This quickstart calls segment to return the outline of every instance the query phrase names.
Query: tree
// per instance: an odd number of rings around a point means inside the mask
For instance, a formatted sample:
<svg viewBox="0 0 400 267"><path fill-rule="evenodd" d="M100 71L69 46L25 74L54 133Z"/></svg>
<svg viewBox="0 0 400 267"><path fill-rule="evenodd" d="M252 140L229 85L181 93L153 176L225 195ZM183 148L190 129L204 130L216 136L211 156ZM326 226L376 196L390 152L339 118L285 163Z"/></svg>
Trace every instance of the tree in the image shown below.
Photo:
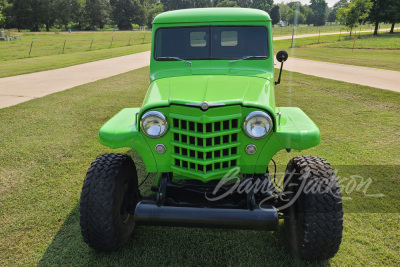
<svg viewBox="0 0 400 267"><path fill-rule="evenodd" d="M338 19L337 16L337 10L340 8L344 7L344 6L347 1L348 0L339 0L339 1L335 3L331 9L329 10L327 20L329 22L334 22Z"/></svg>
<svg viewBox="0 0 400 267"><path fill-rule="evenodd" d="M43 24L43 18L44 2L40 0L14 0L11 11L13 15L14 19L15 25L18 29L29 29L33 31L39 31L39 29Z"/></svg>
<svg viewBox="0 0 400 267"><path fill-rule="evenodd" d="M262 10L268 12L270 11L271 7L273 4L273 0L253 0L251 6L253 8Z"/></svg>
<svg viewBox="0 0 400 267"><path fill-rule="evenodd" d="M355 28L366 20L368 16L370 10L373 4L368 0L351 0L351 2L345 4L345 7L338 9L337 16L350 30L350 36L351 36L353 28Z"/></svg>
<svg viewBox="0 0 400 267"><path fill-rule="evenodd" d="M85 12L84 15L86 20L91 27L94 28L97 26L101 28L103 28L105 24L109 21L110 7L110 3L106 0L86 0Z"/></svg>
<svg viewBox="0 0 400 267"><path fill-rule="evenodd" d="M305 23L308 25L310 25L314 23L314 14L313 10L309 7L308 6L304 6L304 10L303 13L305 17Z"/></svg>
<svg viewBox="0 0 400 267"><path fill-rule="evenodd" d="M57 15L56 20L56 24L63 25L66 30L68 28L68 24L73 21L79 21L79 16L83 9L82 5L81 4L78 0L55 0L55 8Z"/></svg>
<svg viewBox="0 0 400 267"><path fill-rule="evenodd" d="M238 7L237 3L236 1L224 0L223 1L218 3L217 7Z"/></svg>
<svg viewBox="0 0 400 267"><path fill-rule="evenodd" d="M237 0L238 7L239 6L243 8L249 8L251 6L252 2L251 0Z"/></svg>
<svg viewBox="0 0 400 267"><path fill-rule="evenodd" d="M304 15L300 12L299 8L297 8L294 6L289 10L288 15L288 22L293 25L296 25L305 23L306 19Z"/></svg>
<svg viewBox="0 0 400 267"><path fill-rule="evenodd" d="M135 23L141 25L145 24L147 21L142 19L143 15L143 7L138 0L111 0L110 2L112 9L111 15L112 19L117 25L120 30L132 30L132 23Z"/></svg>
<svg viewBox="0 0 400 267"><path fill-rule="evenodd" d="M333 8L329 8L328 6L328 11L327 22L335 22L337 18L336 17L336 12Z"/></svg>
<svg viewBox="0 0 400 267"><path fill-rule="evenodd" d="M287 21L287 15L290 9L288 5L281 3L279 5L278 3L281 19L283 21Z"/></svg>
<svg viewBox="0 0 400 267"><path fill-rule="evenodd" d="M311 0L310 3L310 8L312 9L314 16L314 23L313 21L314 26L318 26L325 25L326 21L327 14L326 13L327 8L327 4L325 0Z"/></svg>
<svg viewBox="0 0 400 267"><path fill-rule="evenodd" d="M390 0L389 6L389 10L387 16L387 22L392 23L390 33L394 33L394 29L395 23L399 23L400 21L400 1L398 0Z"/></svg>
<svg viewBox="0 0 400 267"><path fill-rule="evenodd" d="M210 0L193 0L193 2L192 6L195 8L201 8L212 7L213 5L212 1Z"/></svg>
<svg viewBox="0 0 400 267"><path fill-rule="evenodd" d="M273 6L270 12L270 16L272 21L272 25L273 25L277 24L280 20L280 16L279 7L280 6L277 5Z"/></svg>
<svg viewBox="0 0 400 267"><path fill-rule="evenodd" d="M181 9L193 8L193 4L192 0L161 0L162 5L163 4L165 12L166 11Z"/></svg>
<svg viewBox="0 0 400 267"><path fill-rule="evenodd" d="M152 4L150 8L148 10L147 14L148 16L147 25L150 29L152 27L152 23L154 19L156 16L164 11L163 9L163 5L161 3L159 4Z"/></svg>
<svg viewBox="0 0 400 267"><path fill-rule="evenodd" d="M375 24L374 35L378 35L378 31L379 23L382 22L386 22L393 23L391 31L393 33L394 23L400 21L399 15L400 9L400 2L395 0L373 0L371 1L373 4L369 14L368 19L371 22Z"/></svg>
<svg viewBox="0 0 400 267"><path fill-rule="evenodd" d="M2 27L3 23L5 23L6 18L3 14L2 12L3 10L3 6L0 5L0 24Z"/></svg>

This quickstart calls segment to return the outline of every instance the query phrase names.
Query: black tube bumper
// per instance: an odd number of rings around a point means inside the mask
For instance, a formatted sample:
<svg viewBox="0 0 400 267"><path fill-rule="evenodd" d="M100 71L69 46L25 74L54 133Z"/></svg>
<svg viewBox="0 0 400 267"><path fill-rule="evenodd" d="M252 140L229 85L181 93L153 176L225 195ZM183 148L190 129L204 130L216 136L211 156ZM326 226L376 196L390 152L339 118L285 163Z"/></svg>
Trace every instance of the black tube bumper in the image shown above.
<svg viewBox="0 0 400 267"><path fill-rule="evenodd" d="M253 230L261 230L272 231L277 229L279 221L277 210L271 206L253 210L237 209L206 208L190 207L158 206L154 203L145 203L139 202L136 207L134 216L136 224L145 225L172 226L185 227L196 227L242 229Z"/></svg>

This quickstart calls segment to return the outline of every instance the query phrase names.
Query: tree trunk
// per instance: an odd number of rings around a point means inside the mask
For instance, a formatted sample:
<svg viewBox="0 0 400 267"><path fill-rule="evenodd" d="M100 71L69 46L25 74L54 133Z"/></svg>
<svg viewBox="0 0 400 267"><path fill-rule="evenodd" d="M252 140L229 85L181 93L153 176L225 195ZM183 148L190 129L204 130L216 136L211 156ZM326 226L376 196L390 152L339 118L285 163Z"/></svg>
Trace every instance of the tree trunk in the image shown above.
<svg viewBox="0 0 400 267"><path fill-rule="evenodd" d="M379 22L375 22L375 24L374 35L378 35L378 30Z"/></svg>
<svg viewBox="0 0 400 267"><path fill-rule="evenodd" d="M50 27L49 23L46 23L46 31L49 32L50 31Z"/></svg>
<svg viewBox="0 0 400 267"><path fill-rule="evenodd" d="M392 23L392 24L391 28L390 33L394 33L394 29L395 23Z"/></svg>

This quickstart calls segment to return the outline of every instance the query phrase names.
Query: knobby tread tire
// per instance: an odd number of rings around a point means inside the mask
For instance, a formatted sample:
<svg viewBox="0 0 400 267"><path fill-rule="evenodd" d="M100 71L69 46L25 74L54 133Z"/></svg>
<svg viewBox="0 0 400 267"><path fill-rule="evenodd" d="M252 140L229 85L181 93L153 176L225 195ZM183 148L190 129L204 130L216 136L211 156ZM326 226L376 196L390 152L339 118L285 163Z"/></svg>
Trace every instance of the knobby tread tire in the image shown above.
<svg viewBox="0 0 400 267"><path fill-rule="evenodd" d="M123 154L112 153L102 155L96 158L92 163L88 170L83 184L80 202L80 220L81 232L84 240L91 248L102 251L111 251L119 249L127 242L133 231L135 224L132 213L123 218L121 216L121 206L127 196L131 199L131 204L136 205L139 193L138 190L138 179L135 165L130 156Z"/></svg>
<svg viewBox="0 0 400 267"><path fill-rule="evenodd" d="M331 166L325 159L312 156L303 156L293 158L287 165L284 184L285 186L284 191L293 192L289 197L294 199L294 203L284 212L286 216L284 223L287 240L294 253L301 258L309 260L326 260L333 257L338 251L341 243L343 226L343 219L342 200L338 182L334 172ZM297 199L294 196L299 192Z"/></svg>

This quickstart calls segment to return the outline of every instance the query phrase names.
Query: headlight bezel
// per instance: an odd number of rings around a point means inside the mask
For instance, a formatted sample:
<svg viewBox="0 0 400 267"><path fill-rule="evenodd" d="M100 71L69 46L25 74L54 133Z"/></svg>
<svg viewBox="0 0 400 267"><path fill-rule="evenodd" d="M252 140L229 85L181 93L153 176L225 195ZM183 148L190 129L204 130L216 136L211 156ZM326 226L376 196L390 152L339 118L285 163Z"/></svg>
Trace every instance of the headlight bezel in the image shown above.
<svg viewBox="0 0 400 267"><path fill-rule="evenodd" d="M168 130L168 121L166 117L162 112L154 110L152 110L145 113L141 116L140 123L140 127L144 134L148 137L155 139L162 137ZM144 120L150 116L154 116L164 121L164 126L165 124L164 130L161 134L157 135L151 135L147 133L143 124L146 121Z"/></svg>
<svg viewBox="0 0 400 267"><path fill-rule="evenodd" d="M252 111L245 117L243 125L243 129L247 136L253 139L257 139L256 140L264 138L269 135L273 128L273 120L271 116L267 113L263 111ZM255 117L261 117L265 118L270 126L268 130L268 132L266 128L266 133L263 135L258 137L253 135L247 131L247 126L250 120L254 118Z"/></svg>

